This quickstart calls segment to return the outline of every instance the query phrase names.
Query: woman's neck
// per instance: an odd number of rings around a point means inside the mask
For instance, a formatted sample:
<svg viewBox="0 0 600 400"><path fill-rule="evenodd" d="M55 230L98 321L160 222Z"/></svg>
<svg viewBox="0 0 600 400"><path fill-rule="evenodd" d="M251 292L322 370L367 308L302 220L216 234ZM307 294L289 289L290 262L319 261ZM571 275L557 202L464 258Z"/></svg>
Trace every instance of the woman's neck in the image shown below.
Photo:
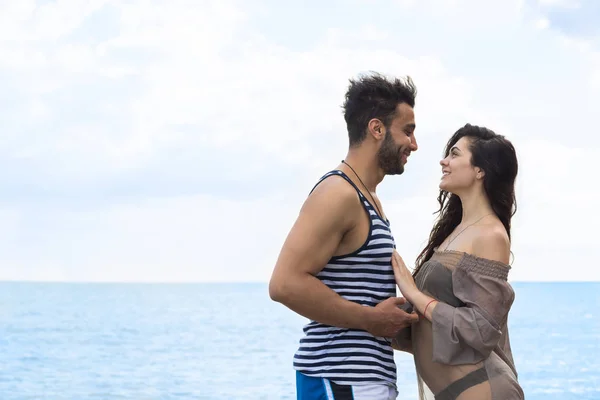
<svg viewBox="0 0 600 400"><path fill-rule="evenodd" d="M485 216L493 213L493 210L488 199L483 190L479 190L466 194L460 195L462 206L462 215L461 224L464 225L473 223Z"/></svg>

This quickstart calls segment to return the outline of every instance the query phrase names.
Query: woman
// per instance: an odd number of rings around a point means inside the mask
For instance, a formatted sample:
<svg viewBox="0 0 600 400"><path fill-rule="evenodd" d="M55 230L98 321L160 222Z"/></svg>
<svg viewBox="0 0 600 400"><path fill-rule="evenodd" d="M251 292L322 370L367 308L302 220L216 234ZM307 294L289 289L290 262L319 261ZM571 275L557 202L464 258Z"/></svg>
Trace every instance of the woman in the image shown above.
<svg viewBox="0 0 600 400"><path fill-rule="evenodd" d="M516 208L514 188L518 165L514 148L508 140L488 129L467 124L455 133L446 145L445 158L440 162L443 175L440 184L440 214L426 246L418 257L415 271L412 275L396 252L392 260L396 281L403 295L420 315L420 321L397 336L393 342L395 348L413 353L419 382L420 399L427 398L426 393L431 392L436 400L508 400L524 398L512 357L507 327L507 316L514 299L514 292L507 281L509 269L511 218Z"/></svg>

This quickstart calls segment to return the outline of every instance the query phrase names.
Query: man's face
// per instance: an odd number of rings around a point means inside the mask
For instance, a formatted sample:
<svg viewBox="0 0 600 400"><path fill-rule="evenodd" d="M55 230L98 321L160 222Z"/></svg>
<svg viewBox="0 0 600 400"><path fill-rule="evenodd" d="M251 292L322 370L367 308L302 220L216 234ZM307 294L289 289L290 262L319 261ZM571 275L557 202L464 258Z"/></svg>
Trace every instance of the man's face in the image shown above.
<svg viewBox="0 0 600 400"><path fill-rule="evenodd" d="M416 127L414 117L414 112L412 108L404 102L397 106L396 115L386 131L384 139L378 151L377 156L379 165L386 175L398 175L404 173L404 167L412 151L416 151L418 148L414 133Z"/></svg>

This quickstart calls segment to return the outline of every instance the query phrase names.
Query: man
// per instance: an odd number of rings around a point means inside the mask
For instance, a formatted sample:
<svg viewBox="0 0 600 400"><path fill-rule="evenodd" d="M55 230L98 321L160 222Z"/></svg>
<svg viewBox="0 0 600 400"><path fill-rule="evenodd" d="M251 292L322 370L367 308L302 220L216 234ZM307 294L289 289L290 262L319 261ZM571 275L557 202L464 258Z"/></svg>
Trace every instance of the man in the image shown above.
<svg viewBox="0 0 600 400"><path fill-rule="evenodd" d="M386 175L402 174L409 155L418 148L415 136L414 106L416 90L410 78L390 80L375 72L351 81L345 97L344 113L349 139L349 149L346 157L338 167L321 178L306 200L283 246L272 275L269 288L271 298L310 320L303 330L305 334L294 357L298 399L393 399L397 398L396 369L390 342L397 332L418 320L416 313L408 313L399 308L406 300L397 297L391 258L395 245L389 224L376 193L376 188Z"/></svg>

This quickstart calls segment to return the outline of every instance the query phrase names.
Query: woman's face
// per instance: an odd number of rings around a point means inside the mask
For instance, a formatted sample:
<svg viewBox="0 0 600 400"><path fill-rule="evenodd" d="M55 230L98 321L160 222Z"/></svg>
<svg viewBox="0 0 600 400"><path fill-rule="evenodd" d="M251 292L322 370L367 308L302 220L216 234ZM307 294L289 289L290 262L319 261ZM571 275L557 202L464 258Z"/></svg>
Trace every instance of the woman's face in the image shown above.
<svg viewBox="0 0 600 400"><path fill-rule="evenodd" d="M477 172L475 167L471 164L472 154L470 150L470 138L466 137L462 137L450 150L447 157L440 161L442 168L442 177L439 186L440 189L456 194L467 190L474 185L477 179Z"/></svg>

